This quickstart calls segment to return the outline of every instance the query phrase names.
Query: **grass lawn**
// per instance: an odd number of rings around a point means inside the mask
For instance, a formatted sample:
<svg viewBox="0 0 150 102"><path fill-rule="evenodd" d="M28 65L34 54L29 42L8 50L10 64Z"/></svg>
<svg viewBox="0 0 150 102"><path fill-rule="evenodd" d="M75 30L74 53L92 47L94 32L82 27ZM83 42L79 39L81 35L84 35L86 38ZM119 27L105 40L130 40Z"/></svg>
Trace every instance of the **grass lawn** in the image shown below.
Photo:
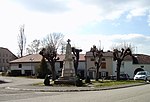
<svg viewBox="0 0 150 102"><path fill-rule="evenodd" d="M101 87L114 86L128 84L132 84L144 82L145 81L139 80L140 81L128 80L124 80L118 81L112 80L114 81L107 80L103 80L105 81L92 81L93 86L96 87Z"/></svg>
<svg viewBox="0 0 150 102"><path fill-rule="evenodd" d="M105 87L114 86L128 84L132 84L144 82L145 81L140 80L136 81L132 80L123 80L121 81L111 80L97 81L93 80L92 79L91 84L86 84L84 83L86 81L83 81L84 84L83 85L83 87L85 87L89 85L93 86L94 87ZM69 86L67 87L72 86L74 85L68 85L64 84L66 85L62 84L63 85L59 84L61 85L55 85L53 81L52 81L49 83L53 86L60 86L58 87ZM39 83L31 84L34 86L45 86L43 82Z"/></svg>

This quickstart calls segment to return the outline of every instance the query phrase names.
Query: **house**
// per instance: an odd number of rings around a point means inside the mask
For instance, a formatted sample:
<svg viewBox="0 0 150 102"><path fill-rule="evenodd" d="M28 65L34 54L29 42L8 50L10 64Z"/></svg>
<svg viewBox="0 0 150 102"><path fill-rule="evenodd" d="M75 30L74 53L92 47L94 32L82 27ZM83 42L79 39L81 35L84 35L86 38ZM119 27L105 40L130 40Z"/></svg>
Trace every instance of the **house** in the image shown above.
<svg viewBox="0 0 150 102"><path fill-rule="evenodd" d="M30 54L32 55L27 55L18 59L11 61L10 62L10 68L11 72L12 72L16 73L16 77L18 75L35 75L37 73L37 69L39 66L42 59L42 56L39 54ZM56 56L60 57L59 58L55 64L55 67L57 75L61 75L61 71L63 67L63 61L65 57L65 55L63 54L61 54ZM83 76L85 76L85 70L84 72L85 66L85 60L84 56L86 55L82 54L80 56L78 70L81 74ZM49 64L48 62L48 66L50 66Z"/></svg>
<svg viewBox="0 0 150 102"><path fill-rule="evenodd" d="M131 79L132 78L133 78L135 74L139 71L145 71L143 70L150 72L150 56L149 55L141 54L133 54L133 56L129 56L125 57L124 61L122 62L121 69L121 73L125 73L129 75ZM114 67L117 67L115 65L115 61L114 63ZM115 71L114 72L115 74Z"/></svg>
<svg viewBox="0 0 150 102"><path fill-rule="evenodd" d="M149 55L139 54L133 54L133 56L126 56L124 60L122 62L120 72L122 74L128 74L132 79L134 76L138 71L145 70L150 72L150 57ZM10 62L10 68L12 72L17 72L18 75L32 75L36 74L37 70L38 66L39 67L42 56L38 54L31 54L33 55L28 55L18 59L11 61ZM81 77L85 77L88 76L91 78L95 78L96 76L96 70L94 62L94 58L92 52L86 52L86 54L80 54L79 64L78 69L78 73L80 73ZM113 53L110 51L108 51L103 53L101 68L99 70L99 78L103 77L101 76L107 77L112 76L110 75L116 76L116 61L113 60ZM59 59L55 64L56 71L57 75L61 76L61 72L63 67L63 61L65 57L65 55L64 54L60 54L59 56L58 54Z"/></svg>
<svg viewBox="0 0 150 102"><path fill-rule="evenodd" d="M0 47L0 71L7 71L9 67L9 61L11 61L17 59L17 58L11 51L6 48Z"/></svg>
<svg viewBox="0 0 150 102"><path fill-rule="evenodd" d="M135 74L139 71L144 71L142 70L149 71L150 73L150 57L149 55L139 54L133 54L133 56L126 56L122 62L120 70L121 75L122 74L127 74L131 77L129 78L133 78ZM113 60L113 52L109 51L108 52L104 52L103 55L102 59L101 68L99 70L99 78L101 78L103 76L108 77L112 75L112 76L116 76L116 69L117 65L116 61ZM91 78L95 78L96 76L96 68L94 62L94 58L92 52L86 52L85 58L86 62L87 77L88 75Z"/></svg>
<svg viewBox="0 0 150 102"><path fill-rule="evenodd" d="M108 52L104 52L103 54L101 68L99 68L99 78L101 78L103 76L107 77L113 74L114 67L113 66L113 53L109 51ZM86 52L85 58L86 60L86 64L87 76L89 76L91 78L95 78L96 76L96 68L94 62L95 64L94 59L92 52L88 51L90 52Z"/></svg>

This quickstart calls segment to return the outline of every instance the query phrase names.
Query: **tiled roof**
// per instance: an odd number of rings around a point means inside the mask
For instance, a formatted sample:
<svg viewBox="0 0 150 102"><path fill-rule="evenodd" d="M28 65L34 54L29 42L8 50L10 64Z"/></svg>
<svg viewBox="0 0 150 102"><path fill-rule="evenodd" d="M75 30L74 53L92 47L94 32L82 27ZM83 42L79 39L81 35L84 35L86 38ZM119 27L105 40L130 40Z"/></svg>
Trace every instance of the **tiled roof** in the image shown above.
<svg viewBox="0 0 150 102"><path fill-rule="evenodd" d="M110 50L109 52L105 52L104 51L103 56L108 57L113 57L113 54ZM88 53L87 51L85 56L87 57L91 56L89 57L93 56L92 52L89 51Z"/></svg>
<svg viewBox="0 0 150 102"><path fill-rule="evenodd" d="M39 54L30 54L32 55L28 55L15 60L9 62L12 63L22 63L35 62L40 62L42 58L43 57ZM64 54L60 54L59 56L58 54L59 60L57 61L63 61L65 57L65 55ZM84 58L85 55L84 54L80 54L80 59L78 60L83 61L85 61L85 56Z"/></svg>
<svg viewBox="0 0 150 102"><path fill-rule="evenodd" d="M0 50L8 51L10 53L15 57L17 58L17 56L11 52L8 48L0 47Z"/></svg>
<svg viewBox="0 0 150 102"><path fill-rule="evenodd" d="M133 56L126 56L124 59L124 61L133 61L133 64L150 64L150 56L149 55L139 54L133 54ZM105 53L104 51L103 56L108 57L113 57L113 53L110 51L106 52ZM91 57L92 55L93 57L92 52L88 51L90 52L86 52L86 56L85 54L86 57Z"/></svg>
<svg viewBox="0 0 150 102"><path fill-rule="evenodd" d="M30 54L32 55L27 55L12 61L9 62L12 63L23 63L32 62L30 61L35 62L40 62L42 58L42 56L38 54Z"/></svg>
<svg viewBox="0 0 150 102"><path fill-rule="evenodd" d="M132 58L131 56L129 56L125 57L125 61L126 60L132 61L133 59L133 64L150 64L150 56L149 55L139 54L133 54Z"/></svg>

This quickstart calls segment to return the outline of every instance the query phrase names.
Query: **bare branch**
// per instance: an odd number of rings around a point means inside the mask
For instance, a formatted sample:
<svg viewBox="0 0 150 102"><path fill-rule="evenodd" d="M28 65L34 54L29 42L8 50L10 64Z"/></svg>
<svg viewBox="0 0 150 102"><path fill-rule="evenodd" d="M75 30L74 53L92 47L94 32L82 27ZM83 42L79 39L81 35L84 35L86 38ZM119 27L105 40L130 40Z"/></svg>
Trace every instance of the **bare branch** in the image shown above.
<svg viewBox="0 0 150 102"><path fill-rule="evenodd" d="M18 40L19 52L20 57L24 56L23 55L23 52L25 48L26 42L26 38L24 32L24 26L23 24L20 28L19 32L20 32L18 36Z"/></svg>

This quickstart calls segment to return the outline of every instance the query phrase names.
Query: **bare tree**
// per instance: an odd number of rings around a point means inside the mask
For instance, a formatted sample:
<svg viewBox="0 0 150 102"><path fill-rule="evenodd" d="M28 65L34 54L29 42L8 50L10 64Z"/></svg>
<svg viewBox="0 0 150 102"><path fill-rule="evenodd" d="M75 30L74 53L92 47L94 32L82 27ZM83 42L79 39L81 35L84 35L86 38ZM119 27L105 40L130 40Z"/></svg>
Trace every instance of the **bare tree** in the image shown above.
<svg viewBox="0 0 150 102"><path fill-rule="evenodd" d="M22 57L23 56L23 52L25 48L26 42L26 38L24 32L24 25L21 25L20 28L19 32L20 32L18 36L18 40L19 52L19 56Z"/></svg>
<svg viewBox="0 0 150 102"><path fill-rule="evenodd" d="M41 51L40 44L40 40L34 39L36 40L32 40L34 41L30 43L32 44L28 45L28 47L26 49L28 54L35 54L39 53L40 49Z"/></svg>
<svg viewBox="0 0 150 102"><path fill-rule="evenodd" d="M117 69L116 67L117 75L117 80L120 80L120 70L121 64L125 57L128 55L132 56L132 52L130 48L129 47L124 49L123 47L121 50L115 49L113 51L114 60L116 60L117 64Z"/></svg>
<svg viewBox="0 0 150 102"><path fill-rule="evenodd" d="M63 39L63 34L59 33L53 33L49 35L44 39L43 43L45 47L41 50L39 54L43 56L43 57L47 59L51 67L52 76L52 80L55 80L56 78L55 63L58 59L59 61L59 57L57 57L57 50L61 43Z"/></svg>
<svg viewBox="0 0 150 102"><path fill-rule="evenodd" d="M133 52L131 53L134 53L136 49L135 50L135 45L134 47L131 43L124 42L117 44L113 44L111 47L112 50L116 49L120 51L121 51L122 48L126 49L129 48L131 48L129 49Z"/></svg>
<svg viewBox="0 0 150 102"><path fill-rule="evenodd" d="M97 48L94 44L90 51L92 52L94 58L96 69L96 81L98 81L99 77L99 70L101 66L103 54L103 50L99 49L97 49Z"/></svg>
<svg viewBox="0 0 150 102"><path fill-rule="evenodd" d="M61 43L62 44L64 36L62 33L52 33L48 35L47 34L46 38L43 39L42 44L43 47L50 46L54 46L57 51L58 47L60 47Z"/></svg>
<svg viewBox="0 0 150 102"><path fill-rule="evenodd" d="M60 53L63 54L65 53L66 49L66 47L67 43L63 41L61 44Z"/></svg>
<svg viewBox="0 0 150 102"><path fill-rule="evenodd" d="M129 55L132 56L133 59L132 53L134 52L134 48L130 43L124 42L122 43L121 43L117 45L116 44L112 46L113 51L113 55L114 59L117 63L116 71L117 73L117 80L120 80L120 70L121 64L125 57Z"/></svg>

